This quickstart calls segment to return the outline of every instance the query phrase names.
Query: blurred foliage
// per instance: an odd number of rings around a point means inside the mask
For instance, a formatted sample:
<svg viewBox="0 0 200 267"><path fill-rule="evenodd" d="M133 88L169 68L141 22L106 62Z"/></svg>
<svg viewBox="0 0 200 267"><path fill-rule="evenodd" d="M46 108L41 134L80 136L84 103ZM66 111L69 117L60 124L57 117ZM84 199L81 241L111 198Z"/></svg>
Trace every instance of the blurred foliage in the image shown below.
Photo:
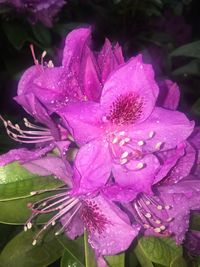
<svg viewBox="0 0 200 267"><path fill-rule="evenodd" d="M44 50L47 50L47 59L53 59L55 65L60 64L61 60L60 52L63 46L64 39L68 32L77 27L90 24L93 26L93 36L96 43L95 49L99 48L107 36L112 42L119 42L126 58L142 52L145 60L153 65L158 80L167 77L179 83L182 98L179 108L185 111L198 122L200 114L200 32L199 28L200 18L199 14L200 4L198 0L69 0L56 18L52 27L48 28L39 23L33 25L23 16L7 6L0 7L0 95L0 112L10 117L23 116L23 111L15 104L12 98L16 93L18 80L23 71L33 64L33 61L29 47L30 43L34 45L38 59ZM85 257L84 253L84 239L80 238L74 241L69 241L65 236L55 237L54 230L50 230L38 246L34 247L31 244L38 226L28 232L23 232L21 226L28 217L29 213L26 207L28 202L36 200L38 196L31 196L27 193L34 189L43 189L47 179L48 188L55 188L59 186L59 182L49 177L40 178L31 176L18 165L14 164L0 170L0 187L0 221L5 224L0 224L0 266L5 267L17 266L22 267L32 266L37 267L54 267L58 266L65 267L90 267L95 266L91 256L92 250L85 242ZM185 254L182 247L176 247L171 239L147 237L140 239L135 247L129 249L126 255L122 254L105 259L110 267L128 266L133 267L159 267L166 266L173 267L192 266L196 267L200 266L200 258ZM1 154L14 145L1 128L0 138L1 142L0 149ZM191 225L193 229L200 230L199 216L194 216ZM48 218L43 218L37 221L38 224L43 222Z"/></svg>

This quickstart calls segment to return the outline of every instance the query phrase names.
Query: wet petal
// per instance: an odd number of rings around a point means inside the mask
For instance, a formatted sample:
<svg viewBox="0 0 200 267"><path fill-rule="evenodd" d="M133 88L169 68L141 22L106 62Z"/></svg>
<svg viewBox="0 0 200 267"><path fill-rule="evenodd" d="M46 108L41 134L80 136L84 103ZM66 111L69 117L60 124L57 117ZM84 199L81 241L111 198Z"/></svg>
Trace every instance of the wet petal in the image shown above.
<svg viewBox="0 0 200 267"><path fill-rule="evenodd" d="M42 176L53 175L60 179L62 179L66 184L70 186L71 184L72 171L70 166L68 163L68 168L66 168L66 164L61 158L53 156L49 156L30 161L22 165L26 168L26 169L33 173L35 173Z"/></svg>
<svg viewBox="0 0 200 267"><path fill-rule="evenodd" d="M28 161L36 159L44 155L50 151L53 150L54 146L54 144L49 144L51 145L46 146L43 148L41 148L33 150L29 150L25 148L11 150L5 154L1 155L0 158L0 166L3 166L10 163L14 161L20 161L21 163L28 162Z"/></svg>
<svg viewBox="0 0 200 267"><path fill-rule="evenodd" d="M113 255L126 250L130 245L133 239L137 236L140 229L141 228L136 225L131 226L127 215L111 201L107 200L100 196L84 201L86 202L82 212L82 218L87 229L89 233L89 242L96 252L97 254L104 255Z"/></svg>
<svg viewBox="0 0 200 267"><path fill-rule="evenodd" d="M160 90L157 102L157 105L167 109L176 110L178 106L180 98L180 92L179 88L177 84L169 80L164 80L159 83Z"/></svg>
<svg viewBox="0 0 200 267"><path fill-rule="evenodd" d="M105 143L100 140L95 140L81 147L76 156L75 161L74 169L75 173L74 178L74 190L79 193L92 192L101 187L105 185L110 175L111 171L111 160L109 152L107 143Z"/></svg>
<svg viewBox="0 0 200 267"><path fill-rule="evenodd" d="M88 100L98 101L100 98L101 93L102 89L102 85L100 81L99 72L98 66L97 65L96 60L93 54L89 48L90 47L86 47L84 53L81 63L80 68L78 75L79 84L83 87L82 89L83 95L85 95Z"/></svg>
<svg viewBox="0 0 200 267"><path fill-rule="evenodd" d="M103 89L101 99L101 104L103 108L107 114L105 115L109 116L109 114L115 106L124 107L129 110L126 113L131 111L134 108L136 114L133 115L132 121L137 122L144 121L151 113L154 107L157 96L159 90L157 85L154 79L154 75L152 67L142 62L141 56L137 56L121 66L112 74L106 82ZM124 108L121 108L121 112L123 112ZM127 121L126 124L131 122Z"/></svg>
<svg viewBox="0 0 200 267"><path fill-rule="evenodd" d="M129 128L129 136L134 140L143 140L145 144L143 147L144 151L150 152L155 151L161 151L171 149L175 147L182 142L185 141L192 132L194 127L194 122L188 120L184 114L180 112L167 110L162 108L155 108L151 115L146 121L142 123Z"/></svg>
<svg viewBox="0 0 200 267"><path fill-rule="evenodd" d="M161 163L161 167L158 173L155 178L154 183L154 184L158 182L165 177L166 178L167 175L170 171L175 165L180 158L185 155L185 147L186 147L185 143L181 143L181 144L177 146L177 148L161 152L156 153L157 157L158 157ZM169 175L169 180L171 180L171 175ZM168 177L167 180L165 178L165 183L166 182L168 181Z"/></svg>
<svg viewBox="0 0 200 267"><path fill-rule="evenodd" d="M40 122L44 125L45 125L50 129L52 134L56 140L59 140L60 138L60 134L58 129L56 125L51 118L47 111L39 101L34 95L35 94L29 93L31 94L21 95L14 98L25 110Z"/></svg>
<svg viewBox="0 0 200 267"><path fill-rule="evenodd" d="M102 83L104 83L109 75L119 64L117 59L119 58L119 61L121 61L120 50L120 48L115 48L116 57L115 55L111 44L109 40L107 38L101 50L98 55L98 62L100 69L101 75L101 79Z"/></svg>
<svg viewBox="0 0 200 267"><path fill-rule="evenodd" d="M86 45L90 42L91 30L90 28L80 28L72 31L68 34L66 39L65 41L65 45L63 55L62 65L65 67L67 67L78 64L77 65L78 69L79 68L78 63Z"/></svg>
<svg viewBox="0 0 200 267"><path fill-rule="evenodd" d="M99 104L92 102L72 102L74 103L69 103L66 107L59 109L56 110L57 114L61 117L63 122L65 125L70 131L72 135L79 144L83 144L89 141L102 135L103 135L104 131L102 127L101 127L103 123L102 120L102 116Z"/></svg>
<svg viewBox="0 0 200 267"><path fill-rule="evenodd" d="M146 155L148 156L144 156L141 160L137 161L136 160L132 160L127 164L123 166L121 165L114 164L112 169L113 175L117 184L121 186L128 186L133 188L135 192L135 197L139 192L143 192L150 193L151 191L151 186L153 183L156 174L160 165L158 159L153 155Z"/></svg>

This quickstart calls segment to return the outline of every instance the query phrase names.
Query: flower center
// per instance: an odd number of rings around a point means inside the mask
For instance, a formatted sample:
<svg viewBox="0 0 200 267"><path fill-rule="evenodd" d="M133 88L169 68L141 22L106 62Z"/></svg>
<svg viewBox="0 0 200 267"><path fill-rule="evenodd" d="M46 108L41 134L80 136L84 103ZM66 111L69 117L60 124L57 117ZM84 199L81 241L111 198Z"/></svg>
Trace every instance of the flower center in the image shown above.
<svg viewBox="0 0 200 267"><path fill-rule="evenodd" d="M88 230L90 233L93 232L97 231L99 233L97 234L102 234L105 229L105 225L109 222L106 217L102 214L99 208L95 202L94 204L91 200L87 200L83 202L83 205L81 217Z"/></svg>
<svg viewBox="0 0 200 267"><path fill-rule="evenodd" d="M109 116L108 114L107 119L111 121L113 123L119 125L131 124L133 123L140 118L142 112L142 108L143 104L140 98L136 95L132 93L131 93L124 95L120 95L112 105L110 111Z"/></svg>
<svg viewBox="0 0 200 267"><path fill-rule="evenodd" d="M154 198L142 193L135 199L133 203L133 207L135 212L135 218L138 223L142 224L142 226L146 229L152 230L153 232L158 234L167 236L171 234L170 233L167 229L169 225L169 223L174 219L170 217L169 217L167 211L172 208L170 205L168 205L161 203L159 199Z"/></svg>

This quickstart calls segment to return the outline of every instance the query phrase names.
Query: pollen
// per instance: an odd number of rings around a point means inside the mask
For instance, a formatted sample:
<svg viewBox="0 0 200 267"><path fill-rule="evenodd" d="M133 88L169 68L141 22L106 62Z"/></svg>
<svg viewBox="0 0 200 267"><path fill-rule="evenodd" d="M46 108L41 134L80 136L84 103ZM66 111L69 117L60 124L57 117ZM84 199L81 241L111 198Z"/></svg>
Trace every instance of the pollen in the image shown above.
<svg viewBox="0 0 200 267"><path fill-rule="evenodd" d="M106 119L110 120L113 123L119 125L126 125L134 123L134 122L140 118L142 112L142 108L143 104L140 98L136 95L132 93L131 93L124 95L120 95L112 105L110 109L110 112Z"/></svg>

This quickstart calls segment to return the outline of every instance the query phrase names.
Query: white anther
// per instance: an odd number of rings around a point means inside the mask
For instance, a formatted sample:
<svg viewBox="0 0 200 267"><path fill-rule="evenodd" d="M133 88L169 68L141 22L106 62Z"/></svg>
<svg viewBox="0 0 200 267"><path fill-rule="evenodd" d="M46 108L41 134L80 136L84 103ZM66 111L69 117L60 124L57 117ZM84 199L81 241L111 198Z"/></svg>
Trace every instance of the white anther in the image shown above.
<svg viewBox="0 0 200 267"><path fill-rule="evenodd" d="M130 152L126 151L122 153L121 158L121 159L128 158L126 157L130 154L128 153Z"/></svg>
<svg viewBox="0 0 200 267"><path fill-rule="evenodd" d="M161 224L161 221L157 219L155 222L157 224Z"/></svg>
<svg viewBox="0 0 200 267"><path fill-rule="evenodd" d="M174 219L170 217L165 221L170 222Z"/></svg>
<svg viewBox="0 0 200 267"><path fill-rule="evenodd" d="M127 137L123 139L125 142L126 143L130 142L131 139L128 137Z"/></svg>
<svg viewBox="0 0 200 267"><path fill-rule="evenodd" d="M167 228L163 225L161 225L160 228L161 230L165 230Z"/></svg>
<svg viewBox="0 0 200 267"><path fill-rule="evenodd" d="M59 236L59 232L55 232L56 237L58 234Z"/></svg>
<svg viewBox="0 0 200 267"><path fill-rule="evenodd" d="M140 146L143 146L144 145L144 141L140 140L140 142L139 140L137 144Z"/></svg>
<svg viewBox="0 0 200 267"><path fill-rule="evenodd" d="M158 205L157 208L158 210L162 210L164 208L160 205Z"/></svg>
<svg viewBox="0 0 200 267"><path fill-rule="evenodd" d="M24 231L26 232L28 230L26 225L25 227L24 225Z"/></svg>
<svg viewBox="0 0 200 267"><path fill-rule="evenodd" d="M159 233L161 232L161 229L159 228L154 228L154 232Z"/></svg>
<svg viewBox="0 0 200 267"><path fill-rule="evenodd" d="M114 137L112 141L113 144L116 144L118 141L118 137Z"/></svg>
<svg viewBox="0 0 200 267"><path fill-rule="evenodd" d="M156 142L155 148L156 150L160 150L162 143L163 142L158 142L157 144Z"/></svg>
<svg viewBox="0 0 200 267"><path fill-rule="evenodd" d="M45 51L44 50L41 57L44 58L46 56L47 52Z"/></svg>
<svg viewBox="0 0 200 267"><path fill-rule="evenodd" d="M141 162L139 162L136 166L137 169L142 169L144 166L145 165Z"/></svg>
<svg viewBox="0 0 200 267"><path fill-rule="evenodd" d="M147 218L151 218L152 217L150 213L146 213L145 216Z"/></svg>
<svg viewBox="0 0 200 267"><path fill-rule="evenodd" d="M128 162L127 158L122 159L120 160L120 164L123 165L127 163Z"/></svg>
<svg viewBox="0 0 200 267"><path fill-rule="evenodd" d="M32 223L29 222L27 225L27 229L31 229L32 227Z"/></svg>
<svg viewBox="0 0 200 267"><path fill-rule="evenodd" d="M145 203L147 204L145 205L150 205L150 201L147 200Z"/></svg>
<svg viewBox="0 0 200 267"><path fill-rule="evenodd" d="M53 68L54 66L53 61L52 63L52 59L51 61L50 59L47 65L48 68Z"/></svg>
<svg viewBox="0 0 200 267"><path fill-rule="evenodd" d="M31 192L30 193L31 197L32 196L37 194L37 192L33 191Z"/></svg>
<svg viewBox="0 0 200 267"><path fill-rule="evenodd" d="M120 133L119 131L119 136L124 136L125 135L125 131L121 131Z"/></svg>
<svg viewBox="0 0 200 267"><path fill-rule="evenodd" d="M169 210L171 207L168 205L166 205L165 208L167 210Z"/></svg>
<svg viewBox="0 0 200 267"><path fill-rule="evenodd" d="M37 242L37 240L33 240L32 245L35 246Z"/></svg>
<svg viewBox="0 0 200 267"><path fill-rule="evenodd" d="M125 143L124 139L119 142L119 146L123 146Z"/></svg>
<svg viewBox="0 0 200 267"><path fill-rule="evenodd" d="M152 138L154 136L155 132L154 131L150 131L148 136L150 137L148 138Z"/></svg>
<svg viewBox="0 0 200 267"><path fill-rule="evenodd" d="M54 220L52 223L52 225L53 227L56 223Z"/></svg>
<svg viewBox="0 0 200 267"><path fill-rule="evenodd" d="M147 224L142 225L145 227L143 228L149 229L151 227Z"/></svg>

